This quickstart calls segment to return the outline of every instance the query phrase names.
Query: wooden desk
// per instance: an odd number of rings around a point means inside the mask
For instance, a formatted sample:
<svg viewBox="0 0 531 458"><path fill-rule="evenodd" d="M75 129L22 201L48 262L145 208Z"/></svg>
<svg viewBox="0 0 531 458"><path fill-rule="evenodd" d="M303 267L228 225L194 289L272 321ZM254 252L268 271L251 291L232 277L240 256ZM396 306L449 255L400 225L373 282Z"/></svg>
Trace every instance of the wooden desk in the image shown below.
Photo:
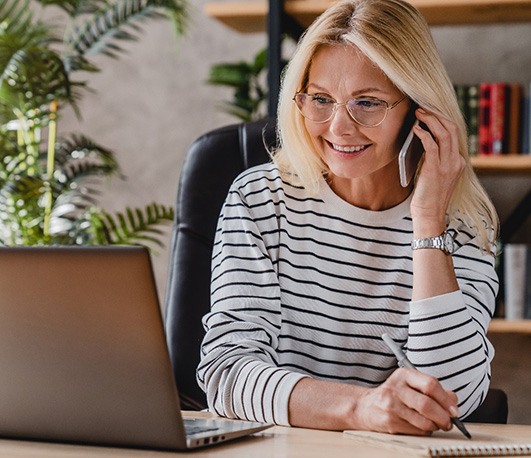
<svg viewBox="0 0 531 458"><path fill-rule="evenodd" d="M254 436L187 453L175 453L102 447L44 443L24 441L0 440L0 457L61 458L101 457L105 458L126 457L160 458L169 457L219 458L285 458L318 458L329 457L338 458L355 457L388 458L411 457L410 453L397 453L397 451L360 444L347 437L341 432L334 432L275 426ZM484 431L522 441L531 439L531 425L486 425L469 425ZM185 416L202 416L206 414L185 413Z"/></svg>

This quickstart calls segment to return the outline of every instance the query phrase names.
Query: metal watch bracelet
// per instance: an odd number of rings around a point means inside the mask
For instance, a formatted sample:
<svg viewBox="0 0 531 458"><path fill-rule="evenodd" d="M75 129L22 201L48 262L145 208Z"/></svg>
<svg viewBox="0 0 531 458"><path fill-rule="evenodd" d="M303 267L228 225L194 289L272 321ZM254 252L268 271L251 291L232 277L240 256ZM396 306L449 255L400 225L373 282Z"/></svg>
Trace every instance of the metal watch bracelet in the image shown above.
<svg viewBox="0 0 531 458"><path fill-rule="evenodd" d="M452 235L447 231L445 231L438 236L425 238L416 239L412 240L411 245L411 250L426 249L437 249L443 251L446 255L450 255L454 252L455 248L454 240Z"/></svg>

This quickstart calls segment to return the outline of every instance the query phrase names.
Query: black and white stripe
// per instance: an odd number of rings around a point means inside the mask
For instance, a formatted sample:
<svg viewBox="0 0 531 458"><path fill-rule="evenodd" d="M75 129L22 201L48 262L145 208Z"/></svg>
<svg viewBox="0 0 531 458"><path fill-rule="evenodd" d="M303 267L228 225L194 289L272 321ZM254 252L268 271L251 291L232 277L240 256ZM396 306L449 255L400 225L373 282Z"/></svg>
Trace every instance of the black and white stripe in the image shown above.
<svg viewBox="0 0 531 458"><path fill-rule="evenodd" d="M453 259L461 291L411 303L412 283L412 222L409 212L410 199L390 210L375 212L353 207L336 196L324 182L318 197L308 197L303 190L284 181L274 165L268 164L244 172L232 186L220 216L212 260L212 310L204 319L206 334L202 348L202 359L198 371L198 381L206 392L210 408L223 416L288 424L287 404L291 390L302 377L309 376L327 380L371 386L380 385L396 367L396 360L380 337L385 331L407 349L410 360L424 371L438 377L447 389L457 390L461 415L465 415L477 406L489 385L491 360L494 352L485 335L494 307L494 301L498 286L493 256L482 254L468 228L456 221L452 223L458 247Z"/></svg>

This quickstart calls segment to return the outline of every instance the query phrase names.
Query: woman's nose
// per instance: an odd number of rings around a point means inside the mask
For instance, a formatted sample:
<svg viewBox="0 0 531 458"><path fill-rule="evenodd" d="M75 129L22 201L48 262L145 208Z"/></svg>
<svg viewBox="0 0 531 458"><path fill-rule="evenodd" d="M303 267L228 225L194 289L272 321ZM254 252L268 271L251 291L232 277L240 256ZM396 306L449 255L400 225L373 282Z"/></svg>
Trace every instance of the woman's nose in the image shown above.
<svg viewBox="0 0 531 458"><path fill-rule="evenodd" d="M351 116L347 109L346 104L338 105L329 122L330 122L329 128L332 133L337 136L346 134L350 132L354 129L357 129L358 125Z"/></svg>

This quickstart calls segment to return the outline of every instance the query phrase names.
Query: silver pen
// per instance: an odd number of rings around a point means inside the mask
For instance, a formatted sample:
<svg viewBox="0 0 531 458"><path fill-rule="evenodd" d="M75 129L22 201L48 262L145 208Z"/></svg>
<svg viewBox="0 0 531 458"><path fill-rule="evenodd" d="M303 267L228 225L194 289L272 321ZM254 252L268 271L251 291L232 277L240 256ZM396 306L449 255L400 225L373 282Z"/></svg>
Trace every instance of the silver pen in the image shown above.
<svg viewBox="0 0 531 458"><path fill-rule="evenodd" d="M382 338L392 351L395 355L398 361L398 365L404 367L411 369L417 370L415 366L410 362L405 354L395 341L387 334L385 332L382 336ZM451 417L452 422L468 439L472 438L470 434L462 422L456 417Z"/></svg>

